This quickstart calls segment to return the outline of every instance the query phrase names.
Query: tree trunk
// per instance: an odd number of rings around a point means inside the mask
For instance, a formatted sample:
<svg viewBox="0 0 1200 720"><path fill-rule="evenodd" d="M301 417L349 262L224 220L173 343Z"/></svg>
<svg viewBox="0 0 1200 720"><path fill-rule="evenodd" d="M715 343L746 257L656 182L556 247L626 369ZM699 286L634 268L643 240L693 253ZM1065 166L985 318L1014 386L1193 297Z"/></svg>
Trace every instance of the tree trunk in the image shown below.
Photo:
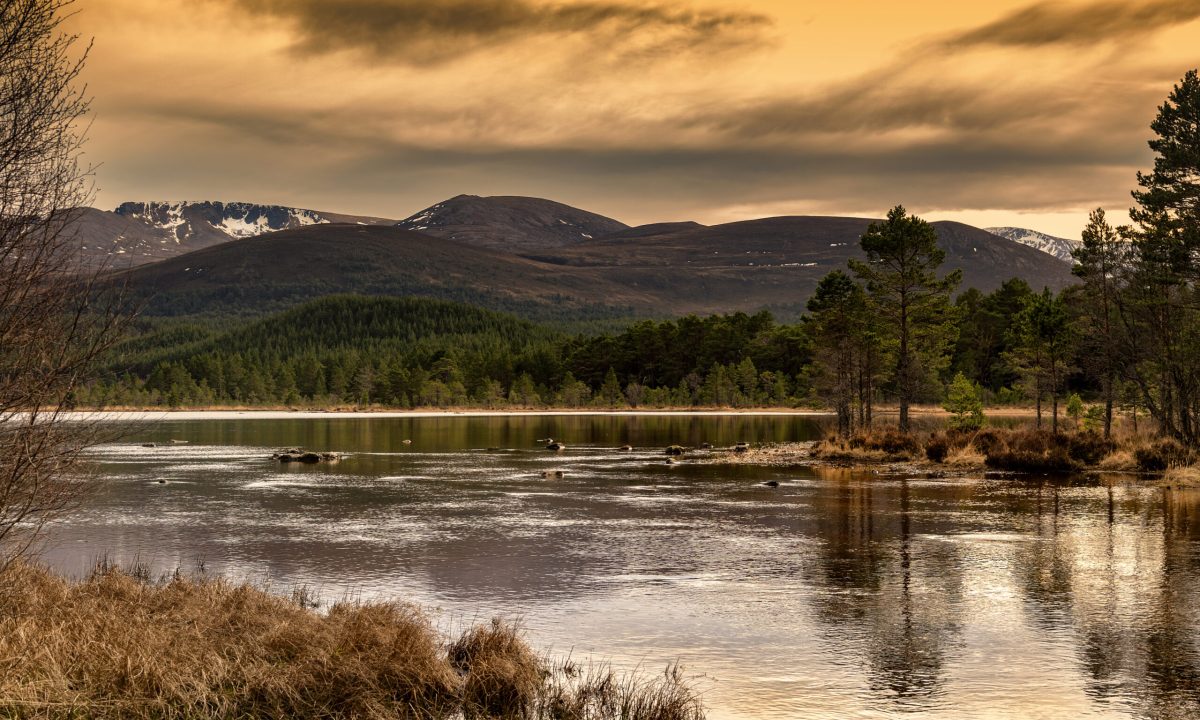
<svg viewBox="0 0 1200 720"><path fill-rule="evenodd" d="M1059 432L1058 421L1058 387L1059 385L1057 368L1053 362L1051 368L1051 388L1052 408L1052 431L1056 436Z"/></svg>
<svg viewBox="0 0 1200 720"><path fill-rule="evenodd" d="M1038 431L1042 428L1042 390L1040 377L1035 380L1035 396L1036 418L1036 422L1035 426Z"/></svg>
<svg viewBox="0 0 1200 720"><path fill-rule="evenodd" d="M906 434L910 431L909 420L909 406L911 399L911 388L909 346L908 309L907 298L902 295L900 305L901 303L900 343L897 373L899 394L899 432Z"/></svg>
<svg viewBox="0 0 1200 720"><path fill-rule="evenodd" d="M1111 439L1113 420L1114 396L1114 379L1111 370L1107 376L1105 382L1105 406L1104 437L1106 440Z"/></svg>

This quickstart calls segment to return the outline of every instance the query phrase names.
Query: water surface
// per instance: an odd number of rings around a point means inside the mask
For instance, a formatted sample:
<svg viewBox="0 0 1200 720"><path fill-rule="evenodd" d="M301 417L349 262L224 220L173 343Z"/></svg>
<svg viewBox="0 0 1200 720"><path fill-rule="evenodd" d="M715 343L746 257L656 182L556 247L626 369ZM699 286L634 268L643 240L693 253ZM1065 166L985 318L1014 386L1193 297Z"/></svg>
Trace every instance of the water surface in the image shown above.
<svg viewBox="0 0 1200 720"><path fill-rule="evenodd" d="M522 616L536 645L654 671L678 659L702 690L713 718L1200 718L1200 495L1112 478L1025 479L877 474L825 468L757 468L702 463L703 451L675 466L665 463L663 446L812 439L822 428L809 416L735 416L611 416L165 420L140 425L125 440L98 448L92 458L108 483L90 511L55 527L46 557L61 570L80 575L101 553L123 562L139 559L164 572L202 560L209 570L287 588L307 584L329 602L345 596L402 598L425 605L447 629L497 614ZM273 449L295 446L351 453L337 465L279 466L266 458ZM552 437L568 444L564 453L546 452L535 441ZM189 444L141 447L175 439Z"/></svg>

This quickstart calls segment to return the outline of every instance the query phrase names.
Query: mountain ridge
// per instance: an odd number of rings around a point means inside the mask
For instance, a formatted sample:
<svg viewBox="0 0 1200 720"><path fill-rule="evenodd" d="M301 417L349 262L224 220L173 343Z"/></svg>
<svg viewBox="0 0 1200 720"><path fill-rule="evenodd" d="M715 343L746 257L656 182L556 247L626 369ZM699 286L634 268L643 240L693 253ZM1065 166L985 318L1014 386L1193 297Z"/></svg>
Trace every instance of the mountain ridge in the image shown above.
<svg viewBox="0 0 1200 720"><path fill-rule="evenodd" d="M824 217L781 217L711 226L668 224L629 236L621 232L535 253L510 252L388 225L315 224L221 244L115 275L147 296L149 314L251 314L273 311L328 294L413 295L468 302L535 318L582 318L706 314L767 309L782 317L797 317L820 278L834 269L845 269L848 258L862 256L858 241L872 219ZM963 269L964 286L989 291L1017 275L1036 287L1060 288L1072 282L1069 265L1028 247L960 223L934 223L947 256L945 270Z"/></svg>
<svg viewBox="0 0 1200 720"><path fill-rule="evenodd" d="M387 224L395 221L367 216L357 216L276 205L237 202L205 201L134 201L123 203L110 212L92 208L80 208L74 231L84 258L90 263L126 267L152 263L218 244L308 225L342 223L367 224Z"/></svg>
<svg viewBox="0 0 1200 720"><path fill-rule="evenodd" d="M1053 256L1066 262L1074 262L1072 251L1081 245L1080 241L1062 238L1026 228L1006 226L983 228L988 232L1000 237L1028 246Z"/></svg>

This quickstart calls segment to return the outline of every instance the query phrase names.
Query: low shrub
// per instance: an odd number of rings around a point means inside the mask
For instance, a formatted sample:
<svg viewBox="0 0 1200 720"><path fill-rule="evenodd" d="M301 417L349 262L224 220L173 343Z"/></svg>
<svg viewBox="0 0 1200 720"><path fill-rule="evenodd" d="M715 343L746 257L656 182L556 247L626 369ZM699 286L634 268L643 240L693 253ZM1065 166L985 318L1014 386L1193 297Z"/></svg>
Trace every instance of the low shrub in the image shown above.
<svg viewBox="0 0 1200 720"><path fill-rule="evenodd" d="M1064 448L1057 447L1042 451L1015 449L995 449L990 453L985 455L985 463L990 467L997 469L1018 472L1043 473L1073 472L1082 469L1082 465L1070 457Z"/></svg>
<svg viewBox="0 0 1200 720"><path fill-rule="evenodd" d="M1193 457L1191 452L1177 441L1168 438L1158 440L1146 445L1138 446L1134 451L1134 458L1137 466L1140 470L1148 472L1162 472L1174 467L1189 465Z"/></svg>
<svg viewBox="0 0 1200 720"><path fill-rule="evenodd" d="M1104 458L1116 450L1116 445L1112 440L1104 438L1100 433L1092 430L1085 431L1066 436L1069 456L1085 465L1091 466L1099 464Z"/></svg>
<svg viewBox="0 0 1200 720"><path fill-rule="evenodd" d="M872 451L878 451L890 456L909 458L917 457L921 452L922 448L915 436L892 429L872 432L865 435L856 435L850 439L849 444L850 448Z"/></svg>
<svg viewBox="0 0 1200 720"><path fill-rule="evenodd" d="M1017 430L984 439L977 439L988 466L998 469L1022 472L1040 473L1073 472L1098 463L1115 448L1114 444L1095 433L1087 432L1075 434L1057 433L1046 430Z"/></svg>
<svg viewBox="0 0 1200 720"><path fill-rule="evenodd" d="M945 435L931 434L931 435L925 446L925 456L931 461L937 463L943 463L952 448L949 440Z"/></svg>

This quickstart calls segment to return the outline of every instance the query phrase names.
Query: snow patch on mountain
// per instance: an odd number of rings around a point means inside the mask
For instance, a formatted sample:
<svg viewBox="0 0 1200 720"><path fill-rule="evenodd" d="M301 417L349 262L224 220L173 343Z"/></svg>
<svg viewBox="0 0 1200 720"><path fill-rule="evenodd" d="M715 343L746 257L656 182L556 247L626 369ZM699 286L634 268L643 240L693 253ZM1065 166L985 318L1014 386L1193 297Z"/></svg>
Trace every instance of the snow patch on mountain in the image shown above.
<svg viewBox="0 0 1200 720"><path fill-rule="evenodd" d="M286 207L243 203L201 202L134 202L122 204L115 210L116 214L136 220L169 233L178 242L185 241L207 226L236 239L242 239L276 231L330 222L330 220L313 211Z"/></svg>
<svg viewBox="0 0 1200 720"><path fill-rule="evenodd" d="M1080 245L1079 241L1053 236L1026 228L1008 227L991 227L984 230L1003 238L1020 243L1046 253L1066 262L1073 262L1072 251Z"/></svg>

